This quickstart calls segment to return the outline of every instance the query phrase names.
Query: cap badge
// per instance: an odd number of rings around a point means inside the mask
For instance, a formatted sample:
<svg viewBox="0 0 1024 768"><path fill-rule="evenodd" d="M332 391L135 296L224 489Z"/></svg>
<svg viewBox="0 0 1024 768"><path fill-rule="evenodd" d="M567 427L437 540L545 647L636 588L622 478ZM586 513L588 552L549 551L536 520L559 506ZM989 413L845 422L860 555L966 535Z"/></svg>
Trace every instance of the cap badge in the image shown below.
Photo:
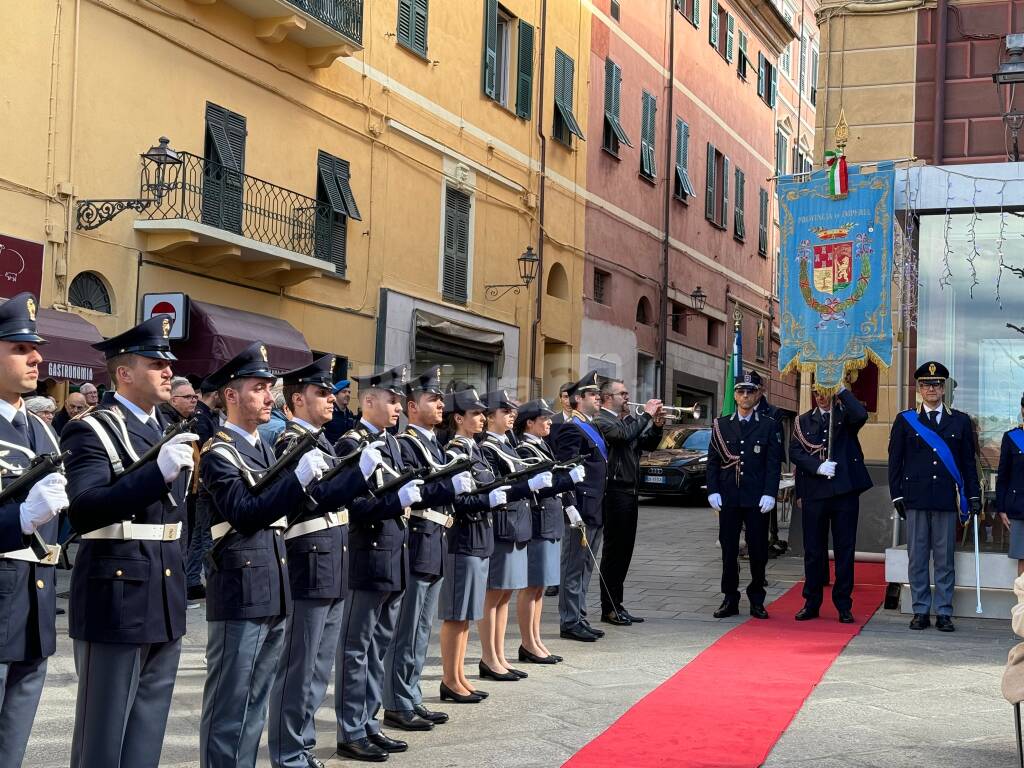
<svg viewBox="0 0 1024 768"><path fill-rule="evenodd" d="M931 363L930 365L929 363L928 370L930 375L935 375L936 371L936 367L935 363Z"/></svg>
<svg viewBox="0 0 1024 768"><path fill-rule="evenodd" d="M259 351L263 361L268 363L268 353L266 348L263 344L259 347Z"/></svg>
<svg viewBox="0 0 1024 768"><path fill-rule="evenodd" d="M161 325L163 336L166 340L169 336L171 329L171 321L167 318L163 318Z"/></svg>
<svg viewBox="0 0 1024 768"><path fill-rule="evenodd" d="M336 358L332 358L330 362L330 372L333 374L335 368Z"/></svg>
<svg viewBox="0 0 1024 768"><path fill-rule="evenodd" d="M35 302L32 298L28 298L26 302L26 309L28 313L30 320L34 322L36 319L36 306Z"/></svg>

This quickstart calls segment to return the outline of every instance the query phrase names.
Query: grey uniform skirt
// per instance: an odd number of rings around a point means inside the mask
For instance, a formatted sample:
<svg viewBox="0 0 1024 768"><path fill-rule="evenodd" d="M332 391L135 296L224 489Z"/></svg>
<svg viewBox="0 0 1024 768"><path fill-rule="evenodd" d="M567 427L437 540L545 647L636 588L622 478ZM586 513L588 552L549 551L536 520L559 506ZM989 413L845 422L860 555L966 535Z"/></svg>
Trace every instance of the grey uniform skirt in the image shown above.
<svg viewBox="0 0 1024 768"><path fill-rule="evenodd" d="M475 621L482 618L485 594L487 587L489 558L453 553L446 550L444 556L444 575L438 602L438 616L443 621Z"/></svg>
<svg viewBox="0 0 1024 768"><path fill-rule="evenodd" d="M560 584L560 569L561 541L538 538L533 538L528 543L528 587L540 587L555 586Z"/></svg>
<svg viewBox="0 0 1024 768"><path fill-rule="evenodd" d="M527 543L516 543L505 541L495 541L494 552L490 558L487 582L487 588L509 590L521 589L527 587L528 565Z"/></svg>

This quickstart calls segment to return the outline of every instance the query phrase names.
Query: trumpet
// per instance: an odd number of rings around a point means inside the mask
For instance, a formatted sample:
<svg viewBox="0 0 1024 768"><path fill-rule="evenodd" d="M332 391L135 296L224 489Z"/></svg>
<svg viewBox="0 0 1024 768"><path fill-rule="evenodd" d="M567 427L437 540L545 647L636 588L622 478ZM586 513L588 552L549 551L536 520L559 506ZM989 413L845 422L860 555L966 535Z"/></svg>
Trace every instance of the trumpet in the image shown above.
<svg viewBox="0 0 1024 768"><path fill-rule="evenodd" d="M699 403L695 403L690 407L668 406L662 405L661 411L668 420L681 421L687 417L697 420L701 418L703 409ZM638 417L644 413L645 404L641 403L627 402L627 406L633 414Z"/></svg>

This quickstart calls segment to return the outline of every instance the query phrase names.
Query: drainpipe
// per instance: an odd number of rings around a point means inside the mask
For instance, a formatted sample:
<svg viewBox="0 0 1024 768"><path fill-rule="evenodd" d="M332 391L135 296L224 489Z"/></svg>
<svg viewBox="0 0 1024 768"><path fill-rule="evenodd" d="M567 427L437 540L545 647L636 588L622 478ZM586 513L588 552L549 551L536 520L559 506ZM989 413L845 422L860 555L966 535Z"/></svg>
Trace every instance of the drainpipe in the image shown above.
<svg viewBox="0 0 1024 768"><path fill-rule="evenodd" d="M939 166L943 164L944 156L943 138L944 134L945 100L945 76L946 68L948 13L947 0L937 0L936 12L937 16L937 27L935 61L935 87L933 121L933 165Z"/></svg>
<svg viewBox="0 0 1024 768"><path fill-rule="evenodd" d="M545 225L546 137L544 131L544 89L545 81L547 0L542 0L540 23L540 67L539 74L540 84L538 100L538 117L537 128L540 144L540 163L538 211L539 227L537 250L538 264L537 263L535 319L531 325L530 344L530 359L529 372L530 378L527 391L531 399L542 396L536 384L537 349L543 305Z"/></svg>
<svg viewBox="0 0 1024 768"><path fill-rule="evenodd" d="M672 160L672 153L674 106L674 41L675 15L673 1L669 0L667 4L669 21L669 46L667 124L665 140L666 151L663 218L664 234L662 245L661 306L661 319L659 332L660 352L660 370L659 393L662 400L668 402L667 381L668 362L667 357L667 336L669 325L669 302L668 298L669 278L670 232L672 187L672 173L669 169L675 169Z"/></svg>

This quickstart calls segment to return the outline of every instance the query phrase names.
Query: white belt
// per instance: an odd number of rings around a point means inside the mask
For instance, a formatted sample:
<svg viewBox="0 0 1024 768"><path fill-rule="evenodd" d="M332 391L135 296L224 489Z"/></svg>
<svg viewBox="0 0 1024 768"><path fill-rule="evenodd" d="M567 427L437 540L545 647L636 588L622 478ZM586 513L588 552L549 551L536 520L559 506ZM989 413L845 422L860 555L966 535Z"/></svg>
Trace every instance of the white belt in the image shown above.
<svg viewBox="0 0 1024 768"><path fill-rule="evenodd" d="M58 561L61 550L61 545L47 545L48 553L44 558L40 558L31 548L26 548L10 552L0 553L0 559L6 559L30 562L51 566L55 565Z"/></svg>
<svg viewBox="0 0 1024 768"><path fill-rule="evenodd" d="M433 510L426 509L424 510L411 510L410 515L427 520L438 524L446 528L450 528L454 522L454 518L444 513L437 512Z"/></svg>
<svg viewBox="0 0 1024 768"><path fill-rule="evenodd" d="M285 541L301 536L345 525L349 523L349 515L347 510L342 509L336 512L331 512L316 518L297 523L290 527L284 535Z"/></svg>
<svg viewBox="0 0 1024 768"><path fill-rule="evenodd" d="M210 530L212 540L216 541L234 531L229 522L221 522L211 526ZM281 517L270 524L267 528L279 529L283 529L287 527L287 517Z"/></svg>
<svg viewBox="0 0 1024 768"><path fill-rule="evenodd" d="M81 535L82 540L134 540L157 541L176 541L180 539L182 531L182 523L166 524L141 524L128 521L122 521Z"/></svg>

